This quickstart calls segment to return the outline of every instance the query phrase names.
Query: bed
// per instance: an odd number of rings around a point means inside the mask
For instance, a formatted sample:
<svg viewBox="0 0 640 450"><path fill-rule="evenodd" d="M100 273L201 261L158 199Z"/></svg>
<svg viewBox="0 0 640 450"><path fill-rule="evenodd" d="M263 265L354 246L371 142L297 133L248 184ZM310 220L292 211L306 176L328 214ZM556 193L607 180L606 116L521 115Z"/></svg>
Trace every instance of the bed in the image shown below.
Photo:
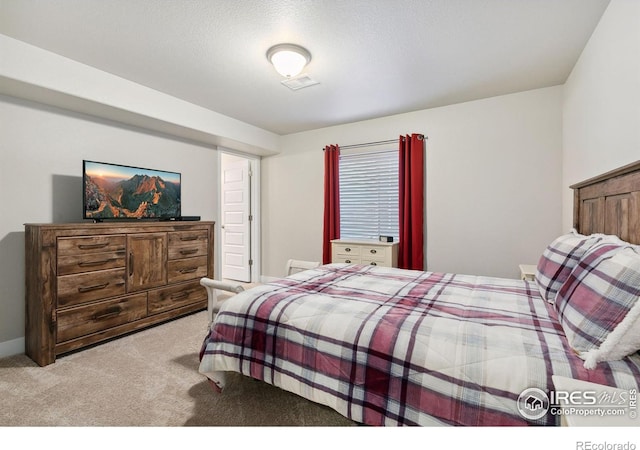
<svg viewBox="0 0 640 450"><path fill-rule="evenodd" d="M433 425L488 426L559 425L560 416L548 412L553 403L554 377L561 376L637 393L640 381L640 246L640 183L640 161L573 186L575 194L575 229L551 242L538 262L535 281L518 280L446 273L413 271L375 266L332 264L320 266L237 294L222 305L205 338L200 353L199 371L208 378L216 391L224 389L226 372L236 372L281 388L331 408L355 422L370 425Z"/></svg>

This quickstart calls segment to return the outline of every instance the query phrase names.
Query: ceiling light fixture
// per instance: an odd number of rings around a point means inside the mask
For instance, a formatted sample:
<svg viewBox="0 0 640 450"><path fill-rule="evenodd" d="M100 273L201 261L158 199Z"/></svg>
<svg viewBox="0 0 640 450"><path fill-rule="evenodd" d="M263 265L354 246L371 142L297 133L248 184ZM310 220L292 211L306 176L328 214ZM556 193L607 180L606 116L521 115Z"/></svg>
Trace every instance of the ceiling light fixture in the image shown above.
<svg viewBox="0 0 640 450"><path fill-rule="evenodd" d="M278 73L285 77L290 78L300 74L303 69L311 60L311 55L308 50L298 45L292 44L277 44L268 49L266 55L268 60L271 62Z"/></svg>

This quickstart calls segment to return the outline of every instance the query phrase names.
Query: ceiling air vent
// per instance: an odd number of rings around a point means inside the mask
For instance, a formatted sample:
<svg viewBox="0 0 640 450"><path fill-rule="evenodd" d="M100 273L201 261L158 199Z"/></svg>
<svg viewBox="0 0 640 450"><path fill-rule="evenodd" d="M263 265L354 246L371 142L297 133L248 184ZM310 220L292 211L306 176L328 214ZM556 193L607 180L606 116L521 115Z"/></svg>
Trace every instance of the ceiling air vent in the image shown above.
<svg viewBox="0 0 640 450"><path fill-rule="evenodd" d="M289 78L285 80L281 81L281 83L292 90L297 90L308 87L314 85L318 84L320 83L310 78L308 74L304 73L295 77Z"/></svg>

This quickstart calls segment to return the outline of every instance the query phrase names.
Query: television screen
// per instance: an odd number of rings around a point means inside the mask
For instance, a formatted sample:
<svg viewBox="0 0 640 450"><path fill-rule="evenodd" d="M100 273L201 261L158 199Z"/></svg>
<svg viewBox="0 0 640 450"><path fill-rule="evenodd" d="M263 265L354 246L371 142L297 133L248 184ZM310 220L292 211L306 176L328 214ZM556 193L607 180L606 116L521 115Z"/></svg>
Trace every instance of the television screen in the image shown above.
<svg viewBox="0 0 640 450"><path fill-rule="evenodd" d="M180 173L83 160L84 218L97 220L110 219L170 219L180 217L181 213L181 175Z"/></svg>

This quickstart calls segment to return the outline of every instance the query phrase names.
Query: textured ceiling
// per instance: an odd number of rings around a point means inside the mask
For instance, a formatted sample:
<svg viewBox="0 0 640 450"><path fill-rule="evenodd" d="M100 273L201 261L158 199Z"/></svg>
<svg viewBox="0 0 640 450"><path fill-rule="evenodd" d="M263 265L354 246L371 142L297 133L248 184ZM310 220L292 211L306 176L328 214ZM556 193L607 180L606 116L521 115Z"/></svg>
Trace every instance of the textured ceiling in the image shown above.
<svg viewBox="0 0 640 450"><path fill-rule="evenodd" d="M564 83L607 6L609 0L175 0L0 0L0 33L276 133L285 134ZM308 48L313 58L305 71L320 84L294 92L280 84L281 78L265 58L265 51L275 43L292 42Z"/></svg>

